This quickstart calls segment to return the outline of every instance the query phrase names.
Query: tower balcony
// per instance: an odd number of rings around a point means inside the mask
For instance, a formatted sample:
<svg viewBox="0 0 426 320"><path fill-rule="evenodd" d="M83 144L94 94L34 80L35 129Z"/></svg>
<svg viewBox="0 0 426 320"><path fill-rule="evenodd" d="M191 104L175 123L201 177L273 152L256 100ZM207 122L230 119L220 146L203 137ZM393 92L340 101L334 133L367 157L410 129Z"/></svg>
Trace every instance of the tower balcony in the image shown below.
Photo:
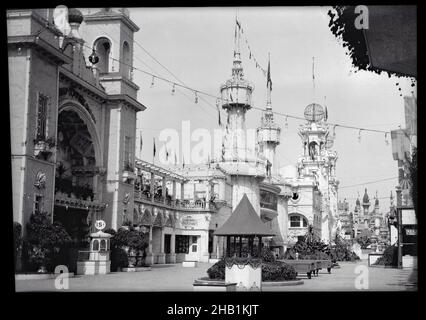
<svg viewBox="0 0 426 320"><path fill-rule="evenodd" d="M243 107L246 109L251 109L251 98L252 92L254 88L250 83L244 80L232 79L233 80L228 80L225 84L220 87L222 102L223 103L222 108L224 109L228 109L238 105Z"/></svg>

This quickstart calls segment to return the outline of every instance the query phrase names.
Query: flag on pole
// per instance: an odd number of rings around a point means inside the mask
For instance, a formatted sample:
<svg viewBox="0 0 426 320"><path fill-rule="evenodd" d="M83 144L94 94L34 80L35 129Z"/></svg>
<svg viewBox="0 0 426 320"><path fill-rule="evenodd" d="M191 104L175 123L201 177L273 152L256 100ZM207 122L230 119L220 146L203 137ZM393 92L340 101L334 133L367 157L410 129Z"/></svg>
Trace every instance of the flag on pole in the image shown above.
<svg viewBox="0 0 426 320"><path fill-rule="evenodd" d="M184 156L182 156L182 160L183 158L182 163L182 168L186 167L185 166L185 163Z"/></svg>
<svg viewBox="0 0 426 320"><path fill-rule="evenodd" d="M272 83L270 69L270 58L268 61L267 81L267 88L272 91Z"/></svg>
<svg viewBox="0 0 426 320"><path fill-rule="evenodd" d="M153 138L153 157L155 157L156 153L156 149L155 138Z"/></svg>

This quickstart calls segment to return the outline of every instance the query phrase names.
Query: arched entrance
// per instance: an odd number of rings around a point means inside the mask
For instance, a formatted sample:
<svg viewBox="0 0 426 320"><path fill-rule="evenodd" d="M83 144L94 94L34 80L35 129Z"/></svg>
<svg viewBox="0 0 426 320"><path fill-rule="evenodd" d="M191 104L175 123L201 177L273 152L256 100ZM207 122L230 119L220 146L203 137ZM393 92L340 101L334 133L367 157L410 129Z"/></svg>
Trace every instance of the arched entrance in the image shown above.
<svg viewBox="0 0 426 320"><path fill-rule="evenodd" d="M55 180L55 203L53 220L61 223L73 240L72 246L65 253L63 258L71 271L75 270L79 250L87 250L89 243L89 235L92 230L92 221L97 218L98 210L97 205L99 204L97 192L98 188L99 160L99 145L93 123L83 110L78 105L68 104L60 108L58 117L56 167Z"/></svg>

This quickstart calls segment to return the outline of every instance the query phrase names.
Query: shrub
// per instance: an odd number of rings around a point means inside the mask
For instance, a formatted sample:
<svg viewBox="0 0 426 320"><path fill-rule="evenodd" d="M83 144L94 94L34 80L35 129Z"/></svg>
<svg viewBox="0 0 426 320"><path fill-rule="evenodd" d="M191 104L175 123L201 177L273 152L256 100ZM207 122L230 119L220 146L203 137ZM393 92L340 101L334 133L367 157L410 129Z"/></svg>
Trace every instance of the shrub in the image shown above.
<svg viewBox="0 0 426 320"><path fill-rule="evenodd" d="M128 257L126 252L124 249L115 247L116 248L112 248L111 253L111 271L115 272L116 271L120 268L127 267L129 264Z"/></svg>
<svg viewBox="0 0 426 320"><path fill-rule="evenodd" d="M262 280L265 281L277 281L294 280L296 277L296 272L293 266L291 266L282 262L268 262L270 263L266 263L262 264Z"/></svg>
<svg viewBox="0 0 426 320"><path fill-rule="evenodd" d="M292 280L296 278L296 273L295 269L291 266L282 262L262 262L262 281L279 281ZM210 279L221 280L225 280L225 269L226 267L224 259L221 259L206 271Z"/></svg>
<svg viewBox="0 0 426 320"><path fill-rule="evenodd" d="M62 225L58 222L51 223L50 216L47 212L38 212L31 215L29 221L26 226L27 230L26 242L27 242L28 255L30 266L34 268L44 265L50 270L53 268L52 261L54 255L73 241Z"/></svg>
<svg viewBox="0 0 426 320"><path fill-rule="evenodd" d="M22 244L22 228L21 224L17 222L13 222L13 226L14 242L14 261L16 266L18 254Z"/></svg>
<svg viewBox="0 0 426 320"><path fill-rule="evenodd" d="M385 250L384 251L383 256L378 259L375 264L377 265L394 266L398 266L398 247L396 246L387 246Z"/></svg>
<svg viewBox="0 0 426 320"><path fill-rule="evenodd" d="M224 280L225 278L225 263L224 259L221 259L212 266L207 270L207 273L210 279Z"/></svg>

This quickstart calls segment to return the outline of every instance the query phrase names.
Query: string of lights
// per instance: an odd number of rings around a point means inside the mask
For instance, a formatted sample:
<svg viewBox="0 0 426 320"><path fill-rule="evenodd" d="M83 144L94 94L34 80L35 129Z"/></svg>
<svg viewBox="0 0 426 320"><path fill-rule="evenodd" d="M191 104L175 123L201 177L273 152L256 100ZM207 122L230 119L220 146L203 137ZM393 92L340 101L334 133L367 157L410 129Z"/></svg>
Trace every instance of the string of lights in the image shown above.
<svg viewBox="0 0 426 320"><path fill-rule="evenodd" d="M194 103L198 103L199 97L201 95L215 99L217 104L218 102L225 103L229 103L229 101L221 97L199 89L196 89L187 85L180 83L178 83L165 77L159 76L148 71L131 65L119 59L110 56L109 58L113 61L117 62L128 67L133 71L137 71L148 76L152 77L151 86L156 79L162 81L171 85L172 91L179 87L186 90L191 91L194 95ZM344 124L327 122L328 125L333 126L333 132L335 133L336 127L357 130L358 132L358 140L361 141L361 132L381 133L385 135L385 141L388 145L388 135L390 135L390 131L381 130L375 129L371 129L363 127L353 126ZM272 111L274 115L285 117L286 121L289 119L299 120L304 122L307 120L303 117L297 116L289 114L276 111ZM91 50L92 50L92 54L96 54L95 48L87 46L83 43L81 45L86 47ZM258 110L263 112L264 108L252 106L253 109ZM49 25L49 23L46 23L46 29ZM66 38L73 38L68 36L63 36ZM404 131L402 134L407 135Z"/></svg>

